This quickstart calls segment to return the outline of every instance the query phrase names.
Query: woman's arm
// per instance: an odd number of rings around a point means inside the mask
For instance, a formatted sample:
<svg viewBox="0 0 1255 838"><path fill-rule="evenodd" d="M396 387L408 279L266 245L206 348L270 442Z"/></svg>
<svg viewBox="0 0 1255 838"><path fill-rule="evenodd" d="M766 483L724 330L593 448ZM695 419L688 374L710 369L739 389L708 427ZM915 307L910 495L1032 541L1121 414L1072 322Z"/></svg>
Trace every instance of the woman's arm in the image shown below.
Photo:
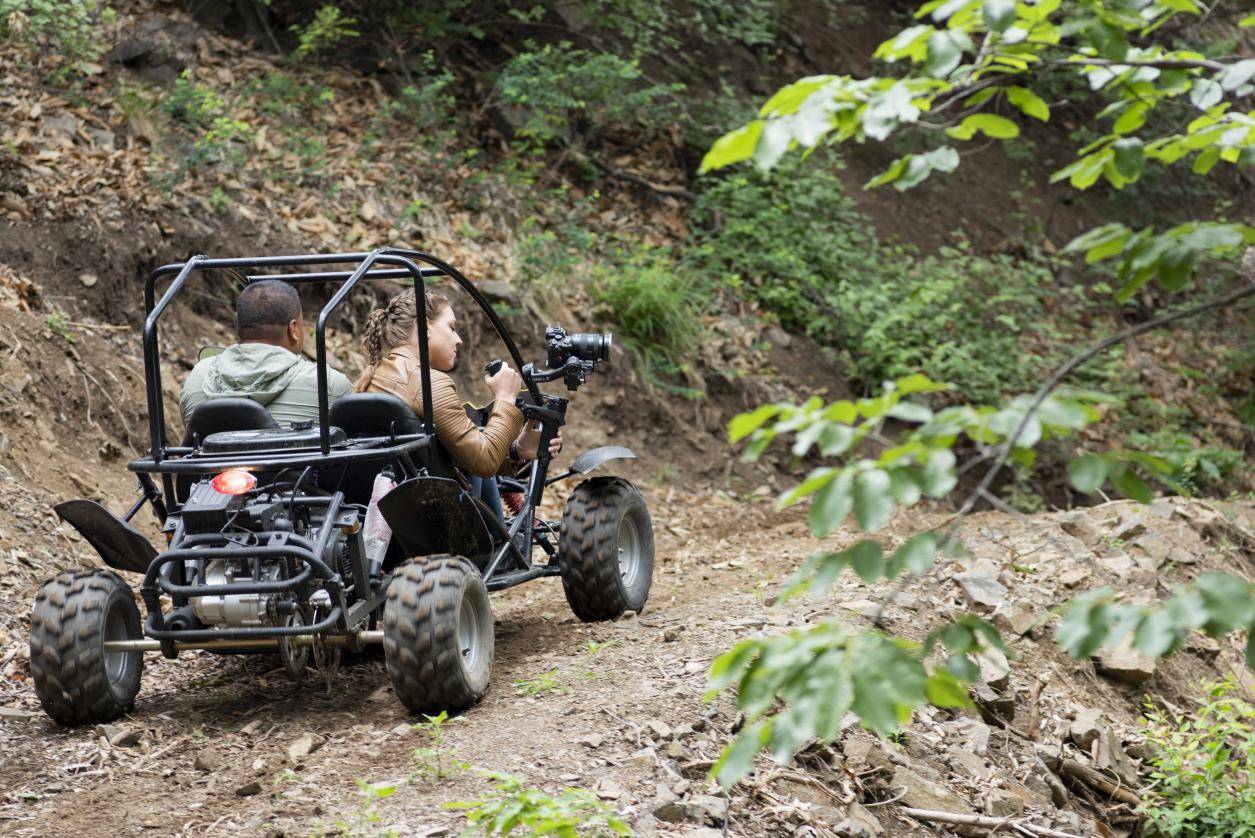
<svg viewBox="0 0 1255 838"><path fill-rule="evenodd" d="M437 435L462 468L478 476L491 477L498 473L507 457L510 445L518 435L523 423L522 413L515 404L499 398L494 404L493 411L483 429L476 426L466 414L454 382L448 375L435 371L431 371L433 418Z"/></svg>

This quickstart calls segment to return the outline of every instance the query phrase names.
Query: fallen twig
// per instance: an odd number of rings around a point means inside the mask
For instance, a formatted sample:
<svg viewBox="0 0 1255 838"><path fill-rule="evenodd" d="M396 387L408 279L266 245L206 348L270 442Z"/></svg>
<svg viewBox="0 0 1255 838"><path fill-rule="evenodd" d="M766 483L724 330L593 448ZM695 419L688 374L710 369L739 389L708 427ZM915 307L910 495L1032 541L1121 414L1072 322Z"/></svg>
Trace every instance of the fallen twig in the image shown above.
<svg viewBox="0 0 1255 838"><path fill-rule="evenodd" d="M1047 838L1082 838L1080 836L1062 832L1011 817L997 817L973 815L917 809L910 807L901 807L900 811L909 816L921 820L959 825L968 825L994 829L1009 827Z"/></svg>

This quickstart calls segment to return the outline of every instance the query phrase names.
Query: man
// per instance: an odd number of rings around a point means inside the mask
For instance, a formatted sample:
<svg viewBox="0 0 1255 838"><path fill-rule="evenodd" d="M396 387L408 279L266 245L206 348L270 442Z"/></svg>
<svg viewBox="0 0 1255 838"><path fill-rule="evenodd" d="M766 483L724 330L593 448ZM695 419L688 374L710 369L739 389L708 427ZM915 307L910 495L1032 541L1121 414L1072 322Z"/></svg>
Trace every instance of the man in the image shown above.
<svg viewBox="0 0 1255 838"><path fill-rule="evenodd" d="M180 409L185 426L196 407L209 399L229 397L251 398L264 406L281 426L299 420L318 420L317 365L301 356L305 328L299 295L292 286L277 280L263 280L247 284L236 301L236 329L239 342L215 356L203 359L193 368L184 385L180 399ZM327 386L329 405L353 390L349 380L337 370L327 367Z"/></svg>

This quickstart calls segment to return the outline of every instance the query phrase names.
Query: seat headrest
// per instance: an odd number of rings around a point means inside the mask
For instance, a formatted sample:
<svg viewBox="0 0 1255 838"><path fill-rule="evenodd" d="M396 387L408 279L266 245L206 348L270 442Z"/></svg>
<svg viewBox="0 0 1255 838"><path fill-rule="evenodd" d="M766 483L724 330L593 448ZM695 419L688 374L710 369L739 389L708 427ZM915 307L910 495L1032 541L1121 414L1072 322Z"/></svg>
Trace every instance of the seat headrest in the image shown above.
<svg viewBox="0 0 1255 838"><path fill-rule="evenodd" d="M192 445L195 440L203 440L211 434L228 431L272 429L278 428L277 422L261 404L249 398L217 398L202 403L194 409L188 423L184 445Z"/></svg>
<svg viewBox="0 0 1255 838"><path fill-rule="evenodd" d="M329 424L343 429L349 437L375 437L422 433L424 428L422 422L412 409L401 399L390 394L378 393L353 393L340 398L330 407Z"/></svg>

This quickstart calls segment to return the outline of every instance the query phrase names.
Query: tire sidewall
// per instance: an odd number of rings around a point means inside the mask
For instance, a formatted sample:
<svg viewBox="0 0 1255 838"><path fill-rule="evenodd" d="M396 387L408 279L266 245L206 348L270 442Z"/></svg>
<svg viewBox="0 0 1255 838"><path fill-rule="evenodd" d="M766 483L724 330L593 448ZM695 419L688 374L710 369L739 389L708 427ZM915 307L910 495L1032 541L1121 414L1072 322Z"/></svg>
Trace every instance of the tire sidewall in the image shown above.
<svg viewBox="0 0 1255 838"><path fill-rule="evenodd" d="M128 585L114 576L116 580L100 614L101 625L98 633L100 648L100 665L105 671L105 682L110 693L116 703L123 708L130 708L139 689L143 665L143 653L138 651L126 652L126 667L121 679L116 682L108 678L107 655L104 646L106 639L109 615L116 609L120 611L126 626L127 639L139 639L143 637L139 612Z"/></svg>
<svg viewBox="0 0 1255 838"><path fill-rule="evenodd" d="M458 656L463 679L468 691L477 695L483 695L489 687L494 659L495 645L493 638L494 629L488 592L478 570L466 562L462 562L464 569L464 577L459 590L458 619L471 616L464 614L464 610L477 601L475 617L479 621L478 634L482 648L476 665L473 669L468 667L465 660Z"/></svg>
<svg viewBox="0 0 1255 838"><path fill-rule="evenodd" d="M645 501L641 494L633 485L623 498L619 508L615 541L615 553L618 550L625 520L631 518L635 526L639 540L640 555L637 560L641 562L635 582L631 587L624 585L621 575L615 575L622 597L627 609L640 613L646 603L652 583L654 548L652 526Z"/></svg>

